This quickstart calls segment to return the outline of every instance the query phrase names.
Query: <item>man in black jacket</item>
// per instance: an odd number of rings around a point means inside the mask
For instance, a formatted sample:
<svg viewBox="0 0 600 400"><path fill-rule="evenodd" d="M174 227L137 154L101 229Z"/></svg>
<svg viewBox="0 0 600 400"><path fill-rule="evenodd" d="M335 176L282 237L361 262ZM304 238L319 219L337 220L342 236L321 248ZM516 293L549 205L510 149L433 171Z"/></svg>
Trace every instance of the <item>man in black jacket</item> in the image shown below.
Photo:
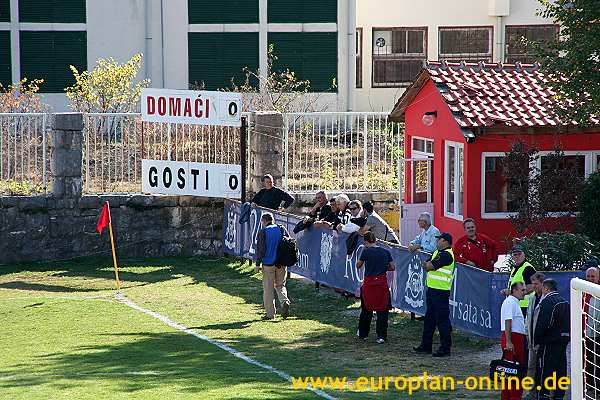
<svg viewBox="0 0 600 400"><path fill-rule="evenodd" d="M293 203L294 199L290 194L279 188L274 186L274 181L271 175L267 174L262 177L261 180L263 187L253 198L251 202L259 206L275 210L279 210L288 208Z"/></svg>
<svg viewBox="0 0 600 400"><path fill-rule="evenodd" d="M569 304L558 292L556 280L546 278L543 283L542 296L539 305L539 311L534 333L534 341L538 362L536 374L536 386L541 387L538 399L542 400L553 399L563 399L565 392L558 384L551 398L550 394L551 390L544 385L545 380L556 373L556 383L563 377L567 377L567 365L566 350L570 337L570 311Z"/></svg>

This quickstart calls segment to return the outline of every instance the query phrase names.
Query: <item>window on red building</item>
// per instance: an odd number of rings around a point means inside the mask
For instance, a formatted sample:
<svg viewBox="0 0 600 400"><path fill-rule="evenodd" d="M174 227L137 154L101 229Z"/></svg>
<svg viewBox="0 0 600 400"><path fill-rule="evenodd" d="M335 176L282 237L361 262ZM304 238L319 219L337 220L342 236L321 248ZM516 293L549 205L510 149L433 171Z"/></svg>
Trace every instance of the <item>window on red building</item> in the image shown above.
<svg viewBox="0 0 600 400"><path fill-rule="evenodd" d="M508 183L504 174L504 156L484 156L484 165L483 176L484 182L483 186L484 196L483 213L504 213L516 211L516 206L514 202L508 201Z"/></svg>
<svg viewBox="0 0 600 400"><path fill-rule="evenodd" d="M464 147L462 143L446 142L445 149L445 214L449 216L461 218L463 211L463 190L464 184L463 180L464 176Z"/></svg>
<svg viewBox="0 0 600 400"><path fill-rule="evenodd" d="M427 28L385 28L387 29L373 28L372 73L372 87L396 87L410 84L425 65L426 59L426 44Z"/></svg>
<svg viewBox="0 0 600 400"><path fill-rule="evenodd" d="M444 28L439 28L439 60L456 61L469 61L476 62L481 61L492 62L492 46L493 27L446 27Z"/></svg>
<svg viewBox="0 0 600 400"><path fill-rule="evenodd" d="M416 160L412 162L412 203L431 203L433 198L433 190L432 186L433 176L433 141L421 138L412 138L412 149L411 158ZM422 158L425 161L415 161Z"/></svg>

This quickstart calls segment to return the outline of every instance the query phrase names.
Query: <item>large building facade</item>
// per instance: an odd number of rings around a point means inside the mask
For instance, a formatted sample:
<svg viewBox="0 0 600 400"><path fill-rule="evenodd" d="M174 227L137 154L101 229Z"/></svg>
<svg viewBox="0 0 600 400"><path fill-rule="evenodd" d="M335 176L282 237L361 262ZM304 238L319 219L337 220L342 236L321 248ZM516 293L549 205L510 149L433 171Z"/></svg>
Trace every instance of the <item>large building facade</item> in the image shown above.
<svg viewBox="0 0 600 400"><path fill-rule="evenodd" d="M354 12L354 3L341 0L305 0L291 3L285 0L106 0L0 0L0 83L6 85L24 78L45 80L42 89L44 100L57 111L68 108L64 88L72 84L73 80L69 64L81 69L92 69L98 59L112 57L122 63L137 53L144 53L144 69L142 78L150 78L152 86L176 89L199 88L215 90L231 86L231 78L241 84L245 77L244 68L266 71L268 47L272 43L276 57L274 69L295 71L300 79L311 81L311 91L324 93L319 99L327 109L346 110L353 89L353 63L347 62L352 54L354 23L348 23Z"/></svg>
<svg viewBox="0 0 600 400"><path fill-rule="evenodd" d="M300 79L311 81L311 90L319 93L320 108L335 111L389 111L428 60L479 60L499 62L534 61L519 41L521 37L545 40L556 36L557 27L537 15L539 0L435 0L423 1L399 0L240 0L0 0L0 83L6 85L24 78L45 80L42 89L44 100L58 111L68 109L64 88L74 82L69 64L81 69L92 69L98 59L112 57L122 63L137 53L144 53L144 69L140 78L150 78L152 86L176 89L199 88L213 90L230 87L232 77L238 84L244 80L243 68L266 71L268 48L272 43L277 58L273 68L294 70Z"/></svg>
<svg viewBox="0 0 600 400"><path fill-rule="evenodd" d="M539 0L431 0L425 1L403 0L357 0L356 25L357 29L356 42L356 87L354 103L355 109L365 111L389 111L395 102L416 77L427 61L457 60L513 63L517 61L528 63L535 61L520 41L520 37L537 40L552 40L556 38L558 27L536 14L540 6Z"/></svg>

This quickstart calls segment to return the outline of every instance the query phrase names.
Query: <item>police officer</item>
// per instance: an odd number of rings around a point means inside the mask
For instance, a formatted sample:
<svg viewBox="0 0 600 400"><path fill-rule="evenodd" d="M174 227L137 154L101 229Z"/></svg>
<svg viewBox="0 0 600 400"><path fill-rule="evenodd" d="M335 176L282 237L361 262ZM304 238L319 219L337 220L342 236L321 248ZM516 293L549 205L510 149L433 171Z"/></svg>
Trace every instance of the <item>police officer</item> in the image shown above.
<svg viewBox="0 0 600 400"><path fill-rule="evenodd" d="M427 308L424 321L424 325L421 343L418 347L412 348L419 353L431 353L433 336L437 326L440 336L440 349L431 355L437 357L443 357L450 356L451 344L451 333L452 329L450 321L449 298L452 285L454 268L455 264L452 248L452 236L448 233L443 233L437 236L437 250L434 251L430 259L422 265L427 272L426 281L427 290L426 294Z"/></svg>
<svg viewBox="0 0 600 400"><path fill-rule="evenodd" d="M530 263L526 261L526 259L523 247L516 245L511 249L511 260L512 268L507 288L501 291L506 296L510 295L510 288L513 283L520 282L524 283L526 287L526 296L518 302L524 315L526 318L529 302L530 294L534 292L534 288L532 283L531 278L536 272L535 268Z"/></svg>

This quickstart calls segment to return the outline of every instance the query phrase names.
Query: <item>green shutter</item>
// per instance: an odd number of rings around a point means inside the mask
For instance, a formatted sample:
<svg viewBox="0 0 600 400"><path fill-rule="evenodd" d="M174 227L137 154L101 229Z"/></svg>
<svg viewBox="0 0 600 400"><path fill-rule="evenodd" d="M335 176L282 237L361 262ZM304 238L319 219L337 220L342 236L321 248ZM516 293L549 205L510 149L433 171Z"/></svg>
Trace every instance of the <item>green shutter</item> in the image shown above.
<svg viewBox="0 0 600 400"><path fill-rule="evenodd" d="M0 0L0 22L10 22L10 0Z"/></svg>
<svg viewBox="0 0 600 400"><path fill-rule="evenodd" d="M259 23L258 8L258 0L188 0L188 19L190 24L213 24L236 23Z"/></svg>
<svg viewBox="0 0 600 400"><path fill-rule="evenodd" d="M11 52L10 31L0 31L0 83L4 88L8 87L12 83L11 66Z"/></svg>
<svg viewBox="0 0 600 400"><path fill-rule="evenodd" d="M46 0L42 1L36 0L19 0L19 22L59 23L86 23L86 0Z"/></svg>
<svg viewBox="0 0 600 400"><path fill-rule="evenodd" d="M189 82L191 87L198 87L203 81L205 90L216 90L231 87L231 77L239 85L244 83L245 79L244 67L254 71L258 70L259 58L259 33L188 33L188 41Z"/></svg>
<svg viewBox="0 0 600 400"><path fill-rule="evenodd" d="M307 32L293 33L269 33L269 44L274 44L274 54L278 59L274 61L273 70L280 71L289 70L294 72L299 80L310 80L310 90L314 92L332 90L332 80L337 77L337 32Z"/></svg>
<svg viewBox="0 0 600 400"><path fill-rule="evenodd" d="M87 69L87 34L83 31L20 31L20 47L21 77L31 79L44 79L40 92L53 93L63 93L65 87L70 86L75 82L69 66L74 65L80 72Z"/></svg>
<svg viewBox="0 0 600 400"><path fill-rule="evenodd" d="M288 0L268 0L268 23L337 23L337 0L304 0L297 2L291 2Z"/></svg>

